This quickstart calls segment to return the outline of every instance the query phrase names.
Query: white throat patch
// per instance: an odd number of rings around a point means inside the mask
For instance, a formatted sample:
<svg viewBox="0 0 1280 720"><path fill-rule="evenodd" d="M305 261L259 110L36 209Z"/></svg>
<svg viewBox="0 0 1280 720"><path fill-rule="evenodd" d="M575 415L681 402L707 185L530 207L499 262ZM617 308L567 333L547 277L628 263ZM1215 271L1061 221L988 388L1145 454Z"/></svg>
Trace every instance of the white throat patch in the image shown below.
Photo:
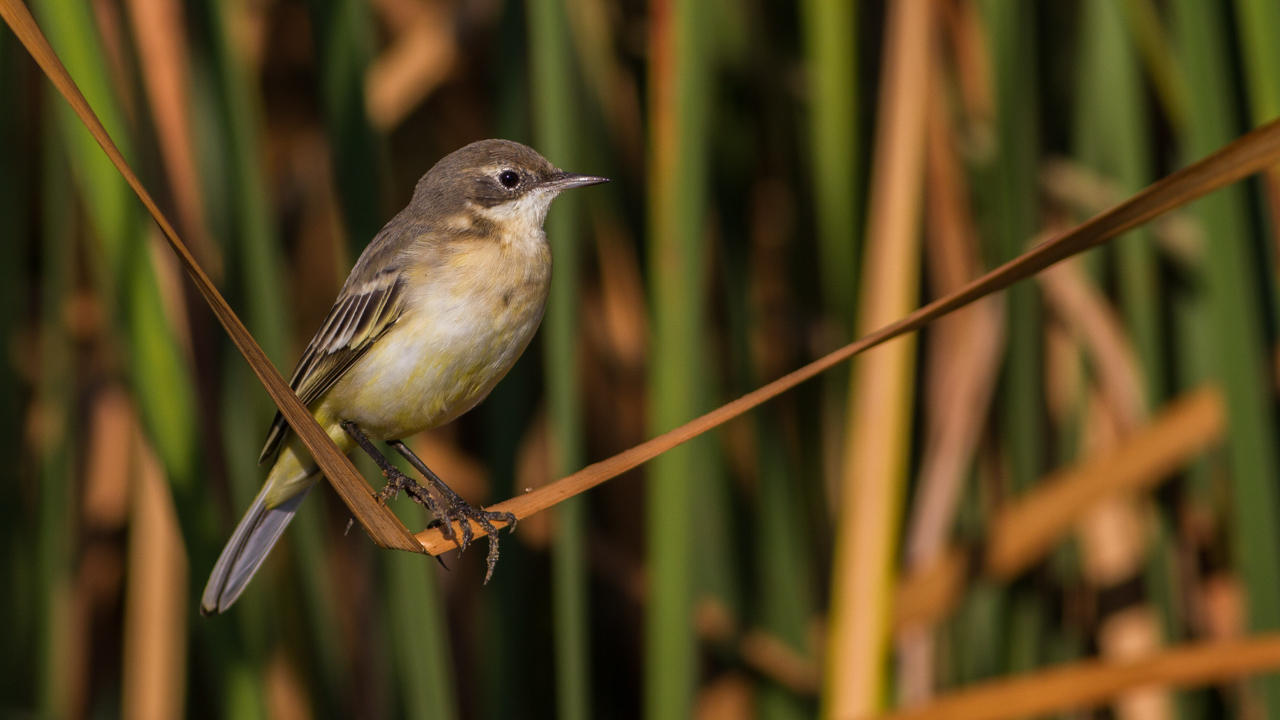
<svg viewBox="0 0 1280 720"><path fill-rule="evenodd" d="M542 228L551 202L559 193L555 190L547 188L540 188L527 193L520 198L487 208L476 208L477 214L496 223L503 229L507 242L520 241L527 238L542 236Z"/></svg>

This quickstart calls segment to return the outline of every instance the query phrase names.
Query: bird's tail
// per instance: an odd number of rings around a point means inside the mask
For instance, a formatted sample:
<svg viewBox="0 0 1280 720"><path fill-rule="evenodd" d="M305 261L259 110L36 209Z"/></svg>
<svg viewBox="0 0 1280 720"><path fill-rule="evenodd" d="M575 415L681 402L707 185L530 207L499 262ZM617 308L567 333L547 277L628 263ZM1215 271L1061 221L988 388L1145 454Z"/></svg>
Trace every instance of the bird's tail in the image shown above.
<svg viewBox="0 0 1280 720"><path fill-rule="evenodd" d="M305 498L320 476L319 469L309 462L300 462L296 449L290 444L283 449L266 482L224 548L211 574L202 597L201 613L207 615L226 611L241 594Z"/></svg>

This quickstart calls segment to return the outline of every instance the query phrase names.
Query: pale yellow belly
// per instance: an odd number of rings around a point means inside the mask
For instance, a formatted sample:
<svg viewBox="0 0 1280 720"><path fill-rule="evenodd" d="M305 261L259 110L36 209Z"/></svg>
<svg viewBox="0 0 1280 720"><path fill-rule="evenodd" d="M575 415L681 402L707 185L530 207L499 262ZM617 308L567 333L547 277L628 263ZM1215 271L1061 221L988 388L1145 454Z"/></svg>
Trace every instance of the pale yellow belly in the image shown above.
<svg viewBox="0 0 1280 720"><path fill-rule="evenodd" d="M421 307L404 315L322 398L315 414L322 425L335 425L344 419L354 422L370 437L377 440L399 439L450 421L479 403L508 371L530 341L541 319L545 294L540 287L520 302L490 304L471 302Z"/></svg>

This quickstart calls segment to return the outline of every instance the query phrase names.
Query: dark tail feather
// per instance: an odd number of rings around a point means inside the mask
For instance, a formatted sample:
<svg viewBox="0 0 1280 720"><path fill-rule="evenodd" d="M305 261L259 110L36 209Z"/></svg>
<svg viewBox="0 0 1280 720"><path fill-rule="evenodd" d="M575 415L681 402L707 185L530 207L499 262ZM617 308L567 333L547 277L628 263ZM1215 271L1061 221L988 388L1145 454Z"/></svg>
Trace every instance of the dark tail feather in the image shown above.
<svg viewBox="0 0 1280 720"><path fill-rule="evenodd" d="M267 485L263 488L227 543L212 572L202 597L201 612L206 615L224 612L235 602L280 536L315 483L313 481L298 493L274 508L266 508Z"/></svg>

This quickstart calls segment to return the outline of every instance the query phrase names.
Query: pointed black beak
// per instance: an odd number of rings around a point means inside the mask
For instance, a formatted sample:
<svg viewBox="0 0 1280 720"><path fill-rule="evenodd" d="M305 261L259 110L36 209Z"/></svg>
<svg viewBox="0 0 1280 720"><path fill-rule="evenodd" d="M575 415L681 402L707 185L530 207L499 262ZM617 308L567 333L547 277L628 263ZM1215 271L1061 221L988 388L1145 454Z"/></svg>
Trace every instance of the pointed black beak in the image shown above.
<svg viewBox="0 0 1280 720"><path fill-rule="evenodd" d="M560 171L555 178L548 182L546 186L559 190L582 187L610 182L608 178L593 176L576 174Z"/></svg>

